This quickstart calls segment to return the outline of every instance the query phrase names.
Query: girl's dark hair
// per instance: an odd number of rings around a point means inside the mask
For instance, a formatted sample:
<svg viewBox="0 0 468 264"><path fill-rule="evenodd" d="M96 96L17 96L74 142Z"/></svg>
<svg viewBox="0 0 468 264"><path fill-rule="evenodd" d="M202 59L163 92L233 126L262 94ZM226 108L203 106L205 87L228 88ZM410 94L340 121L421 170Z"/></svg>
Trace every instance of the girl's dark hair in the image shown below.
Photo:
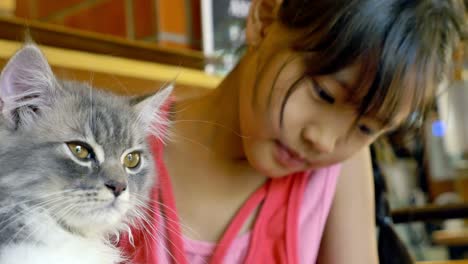
<svg viewBox="0 0 468 264"><path fill-rule="evenodd" d="M312 76L333 73L356 62L361 63L358 81L354 86L350 100L359 106L361 116L368 115L378 118L386 124L392 123L400 108L402 99L411 98L412 113L424 113L426 107L431 103L438 85L446 76L449 69L452 52L459 41L461 33L465 30L465 9L463 0L284 0L279 11L280 22L290 28L304 31L304 37L298 40L292 48L306 54L307 74ZM399 239L392 227L387 200L383 192L377 197L377 223L379 227L379 257L382 264L396 263L400 264L413 263L409 253Z"/></svg>
<svg viewBox="0 0 468 264"><path fill-rule="evenodd" d="M358 81L355 85L350 101L359 105L360 116L369 115L379 119L385 124L391 124L398 111L403 98L412 98L412 111L424 113L425 108L432 100L436 87L448 71L452 50L459 41L459 37L465 26L465 12L463 0L284 0L279 11L279 19L286 27L304 30L304 37L296 42L294 49L309 54L306 60L308 75L317 75L333 73L356 62L362 63Z"/></svg>

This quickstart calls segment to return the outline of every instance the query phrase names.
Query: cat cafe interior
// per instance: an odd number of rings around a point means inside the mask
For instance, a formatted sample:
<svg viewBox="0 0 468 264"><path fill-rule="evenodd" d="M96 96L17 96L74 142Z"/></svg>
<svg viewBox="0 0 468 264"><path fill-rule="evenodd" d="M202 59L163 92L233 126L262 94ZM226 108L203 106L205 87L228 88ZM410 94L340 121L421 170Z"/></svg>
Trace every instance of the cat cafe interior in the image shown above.
<svg viewBox="0 0 468 264"><path fill-rule="evenodd" d="M133 95L148 94L177 76L176 97L188 97L200 93L200 87L207 91L216 87L226 73L235 65L244 42L244 19L247 14L250 1L246 0L23 0L0 0L0 69L21 45L26 31L39 44L56 74L63 78L87 81L91 80L95 85L119 94ZM465 39L453 54L454 64L449 80L440 89L435 105L424 118L419 120L414 131L398 130L379 139L372 146L376 195L384 193L388 198L390 206L390 215L400 238L418 263L445 264L468 263L468 117L468 46Z"/></svg>

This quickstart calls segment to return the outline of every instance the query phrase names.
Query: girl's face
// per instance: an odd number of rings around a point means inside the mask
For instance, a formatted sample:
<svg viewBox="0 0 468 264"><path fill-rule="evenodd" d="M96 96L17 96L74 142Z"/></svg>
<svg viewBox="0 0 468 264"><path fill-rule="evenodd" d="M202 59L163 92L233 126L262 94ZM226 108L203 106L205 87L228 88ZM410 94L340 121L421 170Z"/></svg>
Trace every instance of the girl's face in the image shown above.
<svg viewBox="0 0 468 264"><path fill-rule="evenodd" d="M275 22L269 28L263 41L247 54L244 66L245 79L240 91L240 119L244 152L251 165L268 177L279 177L296 172L327 166L345 160L362 148L368 146L381 134L392 128L383 124L377 119L370 116L358 117L358 104L352 104L348 99L353 92L354 84L358 80L359 62L332 74L312 77L305 75L304 54L289 48L298 35ZM409 113L411 98L404 98L403 106L395 123L401 123Z"/></svg>

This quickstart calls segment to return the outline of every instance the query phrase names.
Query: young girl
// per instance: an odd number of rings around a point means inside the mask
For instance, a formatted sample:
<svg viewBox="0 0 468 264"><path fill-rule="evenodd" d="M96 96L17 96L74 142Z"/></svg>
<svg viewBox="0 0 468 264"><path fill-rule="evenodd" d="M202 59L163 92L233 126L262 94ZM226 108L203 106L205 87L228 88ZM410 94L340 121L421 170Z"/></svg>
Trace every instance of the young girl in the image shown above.
<svg viewBox="0 0 468 264"><path fill-rule="evenodd" d="M237 66L216 89L195 98L173 101L168 110L173 125L169 128L174 138L165 145L152 137L154 157L159 168L159 185L154 188L150 222L143 232L134 231L133 244L125 246L134 263L341 263L351 264L377 263L372 176L368 147L378 136L402 124L413 113L423 113L438 84L445 76L452 50L464 23L464 6L459 0L253 0L247 23L247 51Z"/></svg>

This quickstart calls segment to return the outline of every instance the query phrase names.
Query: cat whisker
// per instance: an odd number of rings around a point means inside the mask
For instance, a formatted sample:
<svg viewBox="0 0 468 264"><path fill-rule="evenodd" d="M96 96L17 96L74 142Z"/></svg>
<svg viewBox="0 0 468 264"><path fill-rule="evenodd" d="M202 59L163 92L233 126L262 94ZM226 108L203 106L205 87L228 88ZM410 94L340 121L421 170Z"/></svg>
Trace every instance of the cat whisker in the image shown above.
<svg viewBox="0 0 468 264"><path fill-rule="evenodd" d="M145 216L140 212L134 212L138 218L138 221L133 223L132 224L133 227L138 229L140 230L145 229L150 229L157 232L157 234L159 234L158 230L153 230L153 226L149 223ZM155 241L157 241L156 236L155 238L151 232L150 233L150 234Z"/></svg>
<svg viewBox="0 0 468 264"><path fill-rule="evenodd" d="M129 90L127 86L122 83L114 74L109 74L109 75L115 82L116 83L124 90L126 95L130 95L132 94Z"/></svg>
<svg viewBox="0 0 468 264"><path fill-rule="evenodd" d="M19 212L0 222L0 226L4 226L0 229L0 233L1 232L6 228L17 221L21 220L17 217L21 215L28 216L33 214L37 211L45 209L44 206L51 204L53 204L58 201L64 200L60 197L57 198L48 200L40 203L31 207L28 207L27 210L20 210Z"/></svg>
<svg viewBox="0 0 468 264"><path fill-rule="evenodd" d="M66 189L68 190L59 191L51 193L50 193L43 195L42 194L34 195L36 197L32 199L23 200L19 203L26 203L39 200L39 199L43 199L48 198L54 196L66 194L72 192L76 191L72 189ZM30 195L35 193L31 193L27 196L29 197L32 196ZM19 199L21 197L20 195Z"/></svg>
<svg viewBox="0 0 468 264"><path fill-rule="evenodd" d="M89 108L90 107L89 113L89 117L90 127L92 131L94 127L93 118L94 118L93 111L93 88L90 88L89 90L90 96L89 98L90 100Z"/></svg>
<svg viewBox="0 0 468 264"><path fill-rule="evenodd" d="M167 222L177 223L177 222L173 220L168 218L161 214L158 214L159 216L160 217ZM190 228L187 229L193 232L191 233L197 235L193 237L199 237L199 235ZM166 225L166 228L168 228L168 231L171 232L176 232L170 228ZM147 220L149 219L145 219L146 223L149 225L155 221L149 221L149 224ZM155 214L157 213L154 210L148 209L151 213L152 211L154 215ZM146 217L142 216L145 218L151 218L148 220L152 220L150 219L154 216L148 215L148 217ZM149 227L154 230L155 228L153 227ZM179 225L183 226L182 224ZM168 240L165 236L164 237ZM180 235L181 237L183 236L181 235ZM159 235L159 232L158 233Z"/></svg>
<svg viewBox="0 0 468 264"><path fill-rule="evenodd" d="M214 154L213 150L212 150L207 146L202 143L184 136L178 135L173 132L169 134L171 135L169 136L168 136L170 141L174 141L178 140L175 138L177 137L181 139L192 143L201 147L206 151Z"/></svg>
<svg viewBox="0 0 468 264"><path fill-rule="evenodd" d="M35 211L42 209L44 209L45 208L36 207L31 209L26 212L22 211L22 213L16 214L15 218L19 215L23 214L24 215L23 220L24 218L35 214ZM14 241L23 230L28 226L31 226L26 224L20 228L15 234L15 235L10 238L7 243L8 244L12 241ZM49 204L54 204L49 208L57 207L61 206L61 202L63 202L63 200L58 200L60 201L56 203L56 200L52 200L54 201L49 201L48 205ZM13 223L21 220L22 219L18 218L13 221L13 222L8 224L7 226L8 226ZM5 226L4 228L0 229L0 232L5 228L7 227ZM26 237L29 238L31 234Z"/></svg>
<svg viewBox="0 0 468 264"><path fill-rule="evenodd" d="M189 233L191 236L196 237L200 237L200 234L198 233L192 228L185 224L183 224L183 220L179 218L179 223L175 220L167 218L165 215L160 215L167 221L177 223L179 224L182 230L187 231L184 233ZM157 211L152 208L148 205L136 199L138 203L137 204L137 205L142 207L155 215L158 214ZM162 203L155 201L154 203L158 205L163 207L166 210L176 213L177 212L173 209Z"/></svg>
<svg viewBox="0 0 468 264"><path fill-rule="evenodd" d="M173 242L169 240L167 236L163 233L158 230L157 229L157 228L152 225L152 222L147 219L143 216L142 215L140 219L143 221L141 228L143 230L149 229L149 232L142 232L143 235L146 242L146 238L148 235L152 241L158 242L160 246L163 246L162 241L158 239L158 238L154 236L157 235L163 238L174 246L176 250L177 250L182 253L184 253L182 249L177 248ZM166 248L164 246L163 249L173 258L171 259L175 259L174 255Z"/></svg>
<svg viewBox="0 0 468 264"><path fill-rule="evenodd" d="M173 124L189 122L198 123L217 126L221 128L225 129L230 132L241 138L247 139L251 138L250 136L246 136L241 134L237 131L233 129L219 123L211 121L201 120L181 119L180 120L172 121L171 123Z"/></svg>
<svg viewBox="0 0 468 264"><path fill-rule="evenodd" d="M54 213L54 218L57 219L63 219L67 216L69 216L72 211L79 207L79 205L72 203L69 204L69 205Z"/></svg>
<svg viewBox="0 0 468 264"><path fill-rule="evenodd" d="M134 213L138 215L140 219L146 220L144 221L148 224L149 224L153 223L155 219L154 216L152 216L155 215L157 215L165 219L163 215L160 214L154 210L143 204L137 205L139 208L143 207L144 210L134 210ZM172 221L174 220L168 219L166 220L170 220ZM152 213L153 215L152 215L149 213Z"/></svg>
<svg viewBox="0 0 468 264"><path fill-rule="evenodd" d="M28 241L30 237L31 237L40 230L41 226L39 225L37 225L37 227L33 232L29 232L31 233L23 240ZM62 206L60 205L62 204L58 203L54 206L57 207ZM53 214L51 215L49 215L53 218L58 219L56 218L55 218ZM17 234L20 234L18 233L22 231L20 230L19 230Z"/></svg>
<svg viewBox="0 0 468 264"><path fill-rule="evenodd" d="M158 230L151 224L155 222L154 220L157 214L163 221L169 222L178 223L182 229L185 228L189 234L190 232L192 237L201 237L194 229L189 227L188 225L184 225L182 220L180 218L180 222L167 218L164 214L160 214L146 203L136 198L137 207L142 208L145 212L143 217L143 213L139 211L135 212L140 215L139 219L143 219L146 225L142 228L147 228L153 230L157 234L161 236L166 239L169 243L173 244L162 232ZM176 211L164 204L159 202L152 201L157 205L161 206L171 211L175 212ZM175 232L175 231L166 226L167 230L170 232ZM138 196L145 198L147 198L143 196L138 194L133 195ZM144 234L148 234L145 231ZM153 215L149 214L152 213Z"/></svg>

